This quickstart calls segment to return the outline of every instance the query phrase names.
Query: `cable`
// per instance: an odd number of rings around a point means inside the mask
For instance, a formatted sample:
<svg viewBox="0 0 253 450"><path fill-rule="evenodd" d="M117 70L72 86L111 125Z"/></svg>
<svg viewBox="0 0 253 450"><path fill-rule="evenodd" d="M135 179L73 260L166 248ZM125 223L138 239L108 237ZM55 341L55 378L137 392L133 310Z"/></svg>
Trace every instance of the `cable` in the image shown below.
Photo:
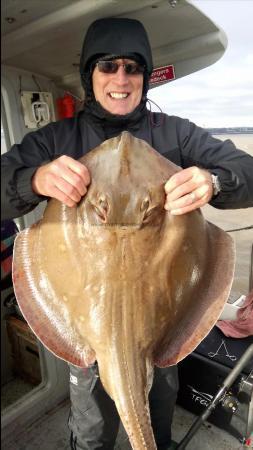
<svg viewBox="0 0 253 450"><path fill-rule="evenodd" d="M152 100L147 98L146 101L150 108L149 110L150 114L150 122L152 127L159 126L163 125L165 118L165 116L163 115L161 115L158 122L156 124L153 119L154 112L152 110L152 103L159 109L160 113L164 114L163 113L163 112L159 105Z"/></svg>
<svg viewBox="0 0 253 450"><path fill-rule="evenodd" d="M42 91L41 87L39 83L36 79L36 78L32 73L32 78L35 83L37 86L40 92L42 92Z"/></svg>
<svg viewBox="0 0 253 450"><path fill-rule="evenodd" d="M244 230L253 229L253 225L249 225L251 226L241 227L243 228L238 228L226 230L224 231L228 232L233 232L240 231Z"/></svg>
<svg viewBox="0 0 253 450"><path fill-rule="evenodd" d="M64 93L71 95L72 97L76 99L80 102L83 102L85 100L83 99L82 99L73 94L69 91L64 90Z"/></svg>
<svg viewBox="0 0 253 450"><path fill-rule="evenodd" d="M19 75L19 92L20 96L22 92L22 77L23 76Z"/></svg>

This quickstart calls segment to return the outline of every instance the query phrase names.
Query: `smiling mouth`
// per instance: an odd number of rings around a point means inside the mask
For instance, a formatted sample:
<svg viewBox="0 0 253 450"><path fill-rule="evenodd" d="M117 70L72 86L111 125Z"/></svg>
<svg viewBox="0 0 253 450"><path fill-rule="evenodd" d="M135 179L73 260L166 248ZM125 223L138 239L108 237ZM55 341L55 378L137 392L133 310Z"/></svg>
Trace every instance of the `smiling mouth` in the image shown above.
<svg viewBox="0 0 253 450"><path fill-rule="evenodd" d="M110 98L117 99L124 99L128 97L129 95L129 93L124 93L114 92L110 92L109 94Z"/></svg>

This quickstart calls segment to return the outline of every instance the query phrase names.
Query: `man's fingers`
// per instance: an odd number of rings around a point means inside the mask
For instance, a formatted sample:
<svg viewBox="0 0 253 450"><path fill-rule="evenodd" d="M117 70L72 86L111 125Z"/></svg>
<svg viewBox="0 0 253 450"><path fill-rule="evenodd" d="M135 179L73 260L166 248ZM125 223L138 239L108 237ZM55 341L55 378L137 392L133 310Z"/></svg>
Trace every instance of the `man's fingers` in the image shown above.
<svg viewBox="0 0 253 450"><path fill-rule="evenodd" d="M168 193L167 194L167 201L171 202L187 194L192 192L196 187L194 182L193 182L191 178L190 180L181 184L176 187L171 191Z"/></svg>
<svg viewBox="0 0 253 450"><path fill-rule="evenodd" d="M67 156L63 156L56 160L52 166L52 170L59 178L64 180L74 187L79 192L82 197L87 191L87 187L90 182L90 176L88 170L84 165L77 161Z"/></svg>
<svg viewBox="0 0 253 450"><path fill-rule="evenodd" d="M210 184L208 183L206 183L204 184L194 191L196 198L201 199L204 197L205 197L205 199L208 197L210 197ZM208 198L209 201L210 198Z"/></svg>
<svg viewBox="0 0 253 450"><path fill-rule="evenodd" d="M83 196L87 191L86 183L81 175L78 174L68 167L64 166L60 167L58 166L56 172L57 170L57 183L59 183L62 181L66 182L65 186L69 185L69 190L72 187L79 192L80 196Z"/></svg>
<svg viewBox="0 0 253 450"><path fill-rule="evenodd" d="M70 157L66 157L67 159L67 164L70 169L76 174L80 176L86 186L88 186L90 183L90 175L88 170L86 166Z"/></svg>
<svg viewBox="0 0 253 450"><path fill-rule="evenodd" d="M191 167L174 174L165 185L166 199L164 207L173 214L184 214L205 205L211 199L213 191L212 184L211 174L204 169L201 169L197 167Z"/></svg>
<svg viewBox="0 0 253 450"><path fill-rule="evenodd" d="M87 187L90 182L90 175L88 170L84 165L70 157L63 155L55 160L38 168L34 174L32 180L32 187L35 193L49 197L57 198L58 200L62 201L67 204L71 203L72 207L72 201L78 203L83 195L85 195L87 191ZM62 195L67 199L65 202L62 199ZM61 192L60 195L57 189Z"/></svg>
<svg viewBox="0 0 253 450"><path fill-rule="evenodd" d="M196 203L196 197L194 193L190 193L186 195L185 195L182 197L171 202L167 200L164 207L169 210L171 211L176 209L183 208L189 205Z"/></svg>
<svg viewBox="0 0 253 450"><path fill-rule="evenodd" d="M192 192L190 192L174 200L170 200L170 198L168 195L165 204L164 208L172 211L172 210L180 208L183 208L189 205L196 205L196 207L203 206L209 199L208 195L209 193L209 187L208 185L204 185Z"/></svg>
<svg viewBox="0 0 253 450"><path fill-rule="evenodd" d="M172 200L188 193L207 183L207 180L210 180L210 174L205 169L201 169L195 166L183 170L175 174L166 182L165 187L165 192L170 198Z"/></svg>
<svg viewBox="0 0 253 450"><path fill-rule="evenodd" d="M191 170L194 168L187 168L176 173L166 182L165 186L165 190L166 194L169 194L170 193L180 185L187 182L192 179L193 175L193 171Z"/></svg>
<svg viewBox="0 0 253 450"><path fill-rule="evenodd" d="M87 188L83 188L82 191L84 193L80 193L80 191L72 184L67 181L63 178L57 178L54 183L55 187L61 191L62 193L66 195L66 197L77 203L81 200L82 196L87 192Z"/></svg>
<svg viewBox="0 0 253 450"><path fill-rule="evenodd" d="M74 207L76 205L76 201L75 201L68 196L68 195L61 191L58 187L54 186L51 190L51 197L56 199L68 206L70 207Z"/></svg>
<svg viewBox="0 0 253 450"><path fill-rule="evenodd" d="M203 206L202 201L201 201L179 208L170 210L170 213L173 215L179 215L187 213L195 210Z"/></svg>

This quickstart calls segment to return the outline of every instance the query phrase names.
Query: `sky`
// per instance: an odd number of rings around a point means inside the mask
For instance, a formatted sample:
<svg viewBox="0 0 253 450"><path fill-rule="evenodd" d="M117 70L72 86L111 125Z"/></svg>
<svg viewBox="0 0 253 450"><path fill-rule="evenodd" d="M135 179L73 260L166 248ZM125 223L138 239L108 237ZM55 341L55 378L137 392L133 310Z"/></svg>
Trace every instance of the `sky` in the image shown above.
<svg viewBox="0 0 253 450"><path fill-rule="evenodd" d="M238 127L253 126L253 28L252 24L253 18L253 0L192 0L192 3L224 30L228 39L228 46L223 56L214 64L195 73L150 90L148 97L159 105L163 112L186 118L203 127Z"/></svg>

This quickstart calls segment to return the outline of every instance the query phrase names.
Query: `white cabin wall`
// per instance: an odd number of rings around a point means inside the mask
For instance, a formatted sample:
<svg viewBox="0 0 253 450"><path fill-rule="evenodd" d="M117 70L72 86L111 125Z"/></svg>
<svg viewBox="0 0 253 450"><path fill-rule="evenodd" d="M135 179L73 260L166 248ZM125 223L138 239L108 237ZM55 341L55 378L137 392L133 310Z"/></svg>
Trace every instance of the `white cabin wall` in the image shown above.
<svg viewBox="0 0 253 450"><path fill-rule="evenodd" d="M43 76L16 68L3 65L2 68L2 79L1 84L2 100L4 107L2 120L6 137L7 147L11 145L20 143L25 135L30 132L37 130L26 128L23 115L21 101L20 91L32 91L36 92L40 90L44 92L51 92L53 97L54 103L55 115L57 120L56 99L64 93L62 89L57 87L53 81ZM16 221L20 229L26 228L39 220L45 208L46 202L41 202L33 211L18 219Z"/></svg>
<svg viewBox="0 0 253 450"><path fill-rule="evenodd" d="M2 435L3 439L17 431L18 432L29 423L51 409L69 395L69 370L66 362L57 358L39 342L40 360L42 375L42 380L41 384L12 404L5 409L2 415ZM39 88L32 77L34 75L42 91L52 93L55 105L57 97L63 95L64 91L60 89L49 79L45 77L12 67L2 66L1 96L2 106L2 122L6 136L7 152L11 145L20 143L25 135L34 129L25 128L20 96L20 90L25 90L38 92ZM3 306L3 299L2 297L1 320L2 337L1 342L2 355L4 355L4 362L2 374L6 383L10 377L11 370L10 347L8 343L5 320L5 316L10 314L10 310ZM42 202L34 211L22 217L15 220L20 230L39 220L45 208L46 202ZM57 112L55 107L55 114L57 118Z"/></svg>
<svg viewBox="0 0 253 450"><path fill-rule="evenodd" d="M7 96L13 94L11 100L15 100L15 104L11 104L11 119L14 124L19 126L14 128L14 133L15 143L20 143L25 134L34 130L26 128L24 122L21 103L20 90L35 91L39 91L39 85L42 91L47 92L51 92L53 96L56 116L57 118L56 101L57 97L63 95L63 90L57 87L53 81L43 76L16 68L2 65L2 80L1 84L2 88L7 90ZM33 78L34 76L38 84L38 86Z"/></svg>

